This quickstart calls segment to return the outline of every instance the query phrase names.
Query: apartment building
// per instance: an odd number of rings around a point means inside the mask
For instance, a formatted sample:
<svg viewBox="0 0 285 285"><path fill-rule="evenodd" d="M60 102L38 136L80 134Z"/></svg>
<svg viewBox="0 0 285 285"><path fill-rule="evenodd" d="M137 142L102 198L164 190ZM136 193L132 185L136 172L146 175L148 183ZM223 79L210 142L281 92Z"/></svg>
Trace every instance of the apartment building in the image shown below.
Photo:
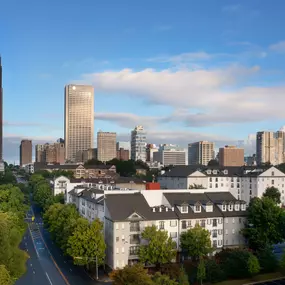
<svg viewBox="0 0 285 285"><path fill-rule="evenodd" d="M202 141L198 141L200 142L196 142L188 144L188 165L208 165L209 161L215 158L214 146L214 142Z"/></svg>
<svg viewBox="0 0 285 285"><path fill-rule="evenodd" d="M130 159L130 154L129 150L126 150L122 148L120 148L120 149L116 151L117 155L116 158L120 160L127 161Z"/></svg>
<svg viewBox="0 0 285 285"><path fill-rule="evenodd" d="M179 147L178 145L167 144L163 144L162 146L161 144L158 151L153 153L153 161L154 161L158 162L165 166L174 165L186 165L186 153L184 149Z"/></svg>
<svg viewBox="0 0 285 285"><path fill-rule="evenodd" d="M284 152L285 144L284 145L285 134L283 131L271 132L265 131L261 131L263 132L257 132L256 139L256 156L257 164L260 165L266 163L272 164L273 165L277 165L282 163L285 162Z"/></svg>
<svg viewBox="0 0 285 285"><path fill-rule="evenodd" d="M150 162L154 162L153 156L154 154L155 153L159 151L159 148L154 144L147 144L146 151L146 161L152 163Z"/></svg>
<svg viewBox="0 0 285 285"><path fill-rule="evenodd" d="M134 130L131 133L131 159L135 161L140 160L142 160L144 163L146 160L146 147L147 143L146 138L146 133L143 127L144 126L136 126Z"/></svg>
<svg viewBox="0 0 285 285"><path fill-rule="evenodd" d="M221 167L242 166L245 164L244 159L244 149L242 148L238 148L235 146L228 146L228 145L224 147L219 149L219 164Z"/></svg>
<svg viewBox="0 0 285 285"><path fill-rule="evenodd" d="M276 168L274 167L227 167L223 168L215 167L177 166L160 176L157 177L157 181L161 184L161 189L189 189L190 186L198 185L204 188L212 191L223 190L229 191L236 199L245 201L249 203L251 198L256 197L261 197L265 191L267 187L274 186L278 188L281 194L281 199L282 205L285 205L285 174Z"/></svg>
<svg viewBox="0 0 285 285"><path fill-rule="evenodd" d="M27 164L31 164L32 162L32 141L30 140L22 140L19 148L20 150L20 166L23 166Z"/></svg>
<svg viewBox="0 0 285 285"><path fill-rule="evenodd" d="M180 238L182 233L198 224L209 231L212 245L217 250L227 247L233 247L243 245L245 241L240 233L240 229L243 228L246 218L246 202L235 199L229 192L214 192L209 194L200 190L191 191L187 190L129 191L105 191L92 188L84 189L79 186L70 191L69 200L66 202L75 204L78 209L79 213L90 221L99 218L104 224L105 241L107 246L105 263L112 269L118 268L122 268L126 265L138 262L138 250L143 241L141 239L141 234L145 227L155 225L158 229L166 231L176 244L177 251L180 251Z"/></svg>
<svg viewBox="0 0 285 285"><path fill-rule="evenodd" d="M112 132L105 132L99 131L97 134L97 158L99 161L106 162L111 160L117 157L116 144L116 133Z"/></svg>
<svg viewBox="0 0 285 285"><path fill-rule="evenodd" d="M36 162L47 163L57 163L64 164L65 160L65 147L64 142L58 142L51 144L47 143L43 145L36 145L35 148L35 152Z"/></svg>

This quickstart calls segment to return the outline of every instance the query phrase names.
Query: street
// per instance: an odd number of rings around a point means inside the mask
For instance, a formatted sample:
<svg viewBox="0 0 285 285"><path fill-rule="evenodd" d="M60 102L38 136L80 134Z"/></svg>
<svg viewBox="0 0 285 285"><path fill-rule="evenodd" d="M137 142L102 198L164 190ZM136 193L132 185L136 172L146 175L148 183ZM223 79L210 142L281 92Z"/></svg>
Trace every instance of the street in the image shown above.
<svg viewBox="0 0 285 285"><path fill-rule="evenodd" d="M26 250L30 256L30 258L27 262L27 271L24 276L17 281L15 285L39 285L37 284L46 285L87 285L96 284L100 285L105 284L110 284L110 282L106 282L102 280L98 281L92 280L86 273L82 267L74 266L71 259L63 255L61 250L53 243L47 230L43 226L43 221L39 209L34 206L33 205L27 215L28 219L29 228L21 244L21 248ZM33 215L35 218L34 222L30 221Z"/></svg>
<svg viewBox="0 0 285 285"><path fill-rule="evenodd" d="M265 282L255 283L253 284L260 285L285 285L285 279L281 279L277 280L274 280Z"/></svg>

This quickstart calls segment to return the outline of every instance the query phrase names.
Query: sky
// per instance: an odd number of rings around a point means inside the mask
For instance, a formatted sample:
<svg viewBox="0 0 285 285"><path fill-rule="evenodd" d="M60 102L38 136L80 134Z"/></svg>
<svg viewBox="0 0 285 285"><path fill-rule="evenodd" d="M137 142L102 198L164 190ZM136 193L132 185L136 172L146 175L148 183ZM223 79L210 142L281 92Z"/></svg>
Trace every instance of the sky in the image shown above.
<svg viewBox="0 0 285 285"><path fill-rule="evenodd" d="M95 140L97 130L117 132L118 140L129 140L131 130L137 125L144 125L149 143L175 143L185 146L190 142L201 140L215 141L217 147L227 144L234 144L261 130L278 130L284 126L285 112L285 51L284 16L285 2L281 0L270 1L192 0L146 0L140 1L118 0L28 0L24 1L10 0L0 0L0 53L2 57L4 97L4 159L10 162L19 161L19 143L22 138L32 139L34 144L53 141L63 136L64 86L71 83L93 84L95 89Z"/></svg>

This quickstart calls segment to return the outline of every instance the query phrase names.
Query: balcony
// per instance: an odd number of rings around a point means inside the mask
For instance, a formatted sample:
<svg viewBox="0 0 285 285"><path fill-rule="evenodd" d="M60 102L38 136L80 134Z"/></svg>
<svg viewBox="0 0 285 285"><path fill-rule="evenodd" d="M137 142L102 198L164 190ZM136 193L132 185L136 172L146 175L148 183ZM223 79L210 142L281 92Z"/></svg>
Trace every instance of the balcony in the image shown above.
<svg viewBox="0 0 285 285"><path fill-rule="evenodd" d="M140 236L135 234L136 235L131 235L130 238L130 244L140 244Z"/></svg>
<svg viewBox="0 0 285 285"><path fill-rule="evenodd" d="M139 222L131 222L130 225L130 232L139 232L140 230L140 226Z"/></svg>
<svg viewBox="0 0 285 285"><path fill-rule="evenodd" d="M129 252L129 256L137 256L139 252L139 246L132 246L131 248L130 246Z"/></svg>

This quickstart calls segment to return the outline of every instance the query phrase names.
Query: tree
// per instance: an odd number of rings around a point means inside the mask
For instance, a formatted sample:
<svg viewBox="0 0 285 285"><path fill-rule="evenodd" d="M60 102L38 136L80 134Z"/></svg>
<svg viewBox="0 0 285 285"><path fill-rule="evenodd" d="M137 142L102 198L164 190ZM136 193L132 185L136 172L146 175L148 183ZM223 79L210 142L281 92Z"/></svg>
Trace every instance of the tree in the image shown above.
<svg viewBox="0 0 285 285"><path fill-rule="evenodd" d="M243 234L248 241L249 247L254 250L262 249L275 244L279 243L283 241L285 236L284 230L285 226L285 214L284 210L279 207L272 199L267 197L260 198L253 198L250 203L248 209L248 221L246 227L242 231Z"/></svg>
<svg viewBox="0 0 285 285"><path fill-rule="evenodd" d="M46 209L52 204L53 198L52 191L49 184L45 182L43 183L39 183L35 185L34 194L34 196L33 197L35 201L41 208Z"/></svg>
<svg viewBox="0 0 285 285"><path fill-rule="evenodd" d="M208 166L219 166L219 162L215 159L213 159L208 162Z"/></svg>
<svg viewBox="0 0 285 285"><path fill-rule="evenodd" d="M0 265L0 285L11 285L12 283L12 281L10 275L8 271L4 265Z"/></svg>
<svg viewBox="0 0 285 285"><path fill-rule="evenodd" d="M271 186L273 187L267 187L263 195L263 197L267 197L272 199L276 204L280 204L281 202L281 194L279 190L278 189L278 188Z"/></svg>
<svg viewBox="0 0 285 285"><path fill-rule="evenodd" d="M278 266L278 262L276 257L274 253L273 252L271 247L267 247L263 249L262 249L257 252L257 256L261 268L264 273L274 272Z"/></svg>
<svg viewBox="0 0 285 285"><path fill-rule="evenodd" d="M201 184L194 184L196 183L189 185L189 189L207 189Z"/></svg>
<svg viewBox="0 0 285 285"><path fill-rule="evenodd" d="M113 285L153 285L153 282L147 272L142 265L138 263L132 266L126 266L122 269L115 270L110 273L110 277L113 281Z"/></svg>
<svg viewBox="0 0 285 285"><path fill-rule="evenodd" d="M279 262L279 264L280 268L283 273L285 272L285 251L283 251L283 253Z"/></svg>
<svg viewBox="0 0 285 285"><path fill-rule="evenodd" d="M184 251L195 260L200 256L204 256L212 252L211 241L210 236L210 232L198 225L195 225L195 227L181 234L181 239L180 237L182 251L183 250Z"/></svg>
<svg viewBox="0 0 285 285"><path fill-rule="evenodd" d="M205 263L203 259L204 258L200 258L200 259L197 270L197 280L200 281L200 284L203 284L203 280L207 279L206 278L206 272Z"/></svg>
<svg viewBox="0 0 285 285"><path fill-rule="evenodd" d="M152 279L154 283L154 285L180 285L177 282L171 279L170 278L168 275L164 275L159 272L157 272L153 277Z"/></svg>
<svg viewBox="0 0 285 285"><path fill-rule="evenodd" d="M223 281L225 278L225 274L222 269L219 263L215 262L217 261L213 259L208 259L205 264L206 270L206 276L207 282L214 283Z"/></svg>
<svg viewBox="0 0 285 285"><path fill-rule="evenodd" d="M143 239L147 241L147 245L141 245L139 252L139 257L142 262L146 263L155 264L158 268L162 264L170 262L175 257L176 253L175 248L176 248L176 244L171 237L168 237L168 233L166 231L158 230L155 225L145 228L141 235Z"/></svg>
<svg viewBox="0 0 285 285"><path fill-rule="evenodd" d="M183 268L181 268L180 271L178 278L178 284L181 285L190 285L189 282L188 277Z"/></svg>
<svg viewBox="0 0 285 285"><path fill-rule="evenodd" d="M102 222L98 219L95 220L90 224L88 220L80 217L77 221L77 225L72 234L68 239L68 243L67 252L70 256L74 258L74 264L79 265L88 265L95 262L96 259L99 265L104 263L106 245L105 245L103 233L103 226Z"/></svg>
<svg viewBox="0 0 285 285"><path fill-rule="evenodd" d="M251 254L247 262L247 265L248 271L250 274L251 275L255 275L260 272L260 265L258 260L257 257L252 254Z"/></svg>

